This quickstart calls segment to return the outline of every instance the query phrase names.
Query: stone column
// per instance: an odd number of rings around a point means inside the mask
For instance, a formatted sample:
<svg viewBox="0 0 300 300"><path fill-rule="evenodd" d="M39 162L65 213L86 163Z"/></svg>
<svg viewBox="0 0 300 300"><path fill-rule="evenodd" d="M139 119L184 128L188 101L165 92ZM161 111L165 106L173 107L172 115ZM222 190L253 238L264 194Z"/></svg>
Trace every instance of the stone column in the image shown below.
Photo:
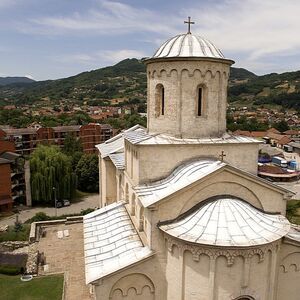
<svg viewBox="0 0 300 300"><path fill-rule="evenodd" d="M29 160L25 160L24 168L25 170L25 177L26 195L26 206L32 206L31 186L30 181L30 165Z"/></svg>
<svg viewBox="0 0 300 300"><path fill-rule="evenodd" d="M209 281L209 294L210 292L208 299L215 300L215 275L216 263L216 259L215 257L211 257L210 260Z"/></svg>

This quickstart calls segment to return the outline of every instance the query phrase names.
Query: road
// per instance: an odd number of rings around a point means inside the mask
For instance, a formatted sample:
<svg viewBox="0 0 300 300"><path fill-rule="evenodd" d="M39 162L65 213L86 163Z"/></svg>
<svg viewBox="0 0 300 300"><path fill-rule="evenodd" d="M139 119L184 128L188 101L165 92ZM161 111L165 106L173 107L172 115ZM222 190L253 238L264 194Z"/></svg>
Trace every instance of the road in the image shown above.
<svg viewBox="0 0 300 300"><path fill-rule="evenodd" d="M93 194L82 198L82 201L77 202L73 203L69 206L60 208L57 209L57 216L68 214L81 213L79 212L83 209L91 208L95 208L99 206L99 194ZM55 208L49 207L32 207L34 208L23 207L26 209L20 211L19 215L19 219L22 223L23 222L32 217L38 212L43 212L48 215L51 216L55 216ZM0 219L0 226L3 225L12 225L14 224L16 219L16 215L11 216L6 218Z"/></svg>

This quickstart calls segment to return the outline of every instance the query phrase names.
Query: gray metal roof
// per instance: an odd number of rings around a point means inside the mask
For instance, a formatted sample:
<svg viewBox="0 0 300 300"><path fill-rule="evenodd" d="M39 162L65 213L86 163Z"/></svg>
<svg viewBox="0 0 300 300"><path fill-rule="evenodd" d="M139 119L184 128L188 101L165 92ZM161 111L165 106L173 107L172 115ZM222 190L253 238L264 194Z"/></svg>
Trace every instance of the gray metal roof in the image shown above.
<svg viewBox="0 0 300 300"><path fill-rule="evenodd" d="M162 180L147 184L139 185L134 188L140 200L144 207L147 207L152 205L164 198L180 190L194 182L221 168L227 164L220 161L212 160L201 160L199 161L194 161L186 163L182 165L173 171L170 176Z"/></svg>
<svg viewBox="0 0 300 300"><path fill-rule="evenodd" d="M291 142L287 144L295 148L300 148L300 143L298 142Z"/></svg>
<svg viewBox="0 0 300 300"><path fill-rule="evenodd" d="M100 152L103 159L111 154L122 151L124 148L124 139L128 140L131 144L148 145L154 145L158 144L163 145L168 145L175 144L173 145L202 144L229 144L252 143L262 143L262 142L254 138L249 137L232 135L225 133L222 137L216 138L209 138L187 139L183 139L177 138L164 134L151 134L147 132L147 129L139 125L135 125L103 143L96 146Z"/></svg>
<svg viewBox="0 0 300 300"><path fill-rule="evenodd" d="M144 246L128 214L123 202L118 202L107 206L84 216L83 220L84 232L84 245L85 267L86 285L112 273L144 259L152 255L152 251L148 247Z"/></svg>
<svg viewBox="0 0 300 300"><path fill-rule="evenodd" d="M3 152L0 156L2 158L11 161L9 162L14 162L16 159L20 157L20 155L14 152L12 152L6 151L8 152Z"/></svg>
<svg viewBox="0 0 300 300"><path fill-rule="evenodd" d="M203 57L214 58L225 59L223 54L220 49L219 49L212 43L208 40L200 36L188 33L186 34L181 34L171 38L164 43L162 45L155 53L152 58L159 58L182 57Z"/></svg>
<svg viewBox="0 0 300 300"><path fill-rule="evenodd" d="M176 145L189 144L229 144L252 143L262 143L262 142L254 138L242 136L236 136L226 133L221 137L212 137L202 138L190 139L182 138L184 139L177 138L164 134L149 135L149 139L144 139L139 142L137 142L141 145L148 145L163 144L167 145L172 144Z"/></svg>
<svg viewBox="0 0 300 300"><path fill-rule="evenodd" d="M185 241L199 244L236 247L246 247L270 243L283 237L290 231L290 223L285 217L279 214L272 214L266 213L257 209L248 203L230 196L225 196L214 201L206 202L203 206L199 205L176 219L172 221L162 222L159 228L167 234Z"/></svg>
<svg viewBox="0 0 300 300"><path fill-rule="evenodd" d="M0 157L0 164L10 164L11 162L11 161Z"/></svg>
<svg viewBox="0 0 300 300"><path fill-rule="evenodd" d="M124 135L134 131L146 130L141 126L140 125L136 125L124 131L112 138L108 140L103 143L96 145L96 146L101 154L102 158L104 158L118 151L119 153L123 148L124 150Z"/></svg>
<svg viewBox="0 0 300 300"><path fill-rule="evenodd" d="M295 224L291 224L291 228L287 235L286 236L286 237L295 241L300 242L300 226Z"/></svg>
<svg viewBox="0 0 300 300"><path fill-rule="evenodd" d="M125 155L123 151L122 153L120 153L110 154L109 157L117 169L122 170L126 169L125 168Z"/></svg>

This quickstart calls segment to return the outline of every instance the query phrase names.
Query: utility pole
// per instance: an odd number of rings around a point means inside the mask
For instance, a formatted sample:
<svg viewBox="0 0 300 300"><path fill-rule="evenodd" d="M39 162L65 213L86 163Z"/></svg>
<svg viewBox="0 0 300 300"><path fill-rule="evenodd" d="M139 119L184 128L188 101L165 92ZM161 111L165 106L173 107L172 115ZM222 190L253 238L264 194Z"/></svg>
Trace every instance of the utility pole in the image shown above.
<svg viewBox="0 0 300 300"><path fill-rule="evenodd" d="M57 217L57 204L56 193L56 189L57 188L53 187L54 194L55 206L55 217Z"/></svg>

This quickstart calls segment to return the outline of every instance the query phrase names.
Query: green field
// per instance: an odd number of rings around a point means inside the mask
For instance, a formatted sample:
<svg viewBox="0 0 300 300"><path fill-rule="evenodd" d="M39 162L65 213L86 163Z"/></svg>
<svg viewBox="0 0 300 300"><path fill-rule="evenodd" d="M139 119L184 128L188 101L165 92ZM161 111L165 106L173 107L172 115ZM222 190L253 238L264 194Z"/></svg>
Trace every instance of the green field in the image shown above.
<svg viewBox="0 0 300 300"><path fill-rule="evenodd" d="M63 284L64 279L63 275L48 276L36 278L28 282L23 282L20 280L20 276L12 276L0 275L0 299L3 300L62 300Z"/></svg>

